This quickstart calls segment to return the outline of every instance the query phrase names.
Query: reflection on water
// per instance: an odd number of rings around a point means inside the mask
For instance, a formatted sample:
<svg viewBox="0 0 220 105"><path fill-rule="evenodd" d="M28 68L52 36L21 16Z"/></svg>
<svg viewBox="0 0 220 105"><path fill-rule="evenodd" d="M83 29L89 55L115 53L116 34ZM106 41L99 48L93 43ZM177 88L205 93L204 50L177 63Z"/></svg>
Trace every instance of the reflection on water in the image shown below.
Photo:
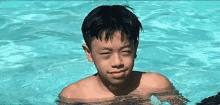
<svg viewBox="0 0 220 105"><path fill-rule="evenodd" d="M161 89L163 88L144 87L140 87L135 90L131 92L127 95L122 95L109 98L95 99L67 99L59 96L59 99L55 102L59 105L100 105L161 105L162 102L168 102L173 105L184 105L188 102L190 102L190 101L182 96L182 94L180 94L178 90L176 90L172 83L171 86ZM141 76L142 72L134 72L136 78L141 78Z"/></svg>
<svg viewBox="0 0 220 105"><path fill-rule="evenodd" d="M143 94L145 92L142 92L142 94L131 94L121 96L117 96L109 98L97 99L67 99L60 97L59 98L56 102L58 105L162 105L163 102L167 102L173 105L186 105L187 102L191 102L189 100L185 98L180 94L179 94L177 90L173 90L171 91L162 93L152 94Z"/></svg>
<svg viewBox="0 0 220 105"><path fill-rule="evenodd" d="M140 95L135 95L134 94L130 95L116 96L111 98L95 99L84 100L80 99L73 99L75 100L69 99L60 98L55 102L59 105L95 105L93 104L98 105L155 105L151 103L151 100L149 95L142 96Z"/></svg>
<svg viewBox="0 0 220 105"><path fill-rule="evenodd" d="M190 101L182 96L182 94L180 94L178 90L176 90L172 83L171 86L167 88L162 89L160 88L146 87L144 88L140 87L137 89L131 92L127 95L122 95L109 98L95 99L68 99L59 96L59 99L55 102L59 105L160 105L164 102L168 102L173 105L184 105L188 102L190 102ZM135 77L141 78L141 74L144 72L134 72L135 75L136 73ZM95 75L97 75L96 73Z"/></svg>

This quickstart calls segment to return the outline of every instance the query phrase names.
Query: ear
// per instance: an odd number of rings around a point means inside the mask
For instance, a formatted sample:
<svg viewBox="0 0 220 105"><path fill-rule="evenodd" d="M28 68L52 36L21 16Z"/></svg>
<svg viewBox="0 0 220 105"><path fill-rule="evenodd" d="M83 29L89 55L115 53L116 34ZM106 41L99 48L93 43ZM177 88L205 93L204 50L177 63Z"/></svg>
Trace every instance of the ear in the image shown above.
<svg viewBox="0 0 220 105"><path fill-rule="evenodd" d="M91 57L91 52L87 45L85 44L82 46L87 56L89 62L94 62L92 56Z"/></svg>

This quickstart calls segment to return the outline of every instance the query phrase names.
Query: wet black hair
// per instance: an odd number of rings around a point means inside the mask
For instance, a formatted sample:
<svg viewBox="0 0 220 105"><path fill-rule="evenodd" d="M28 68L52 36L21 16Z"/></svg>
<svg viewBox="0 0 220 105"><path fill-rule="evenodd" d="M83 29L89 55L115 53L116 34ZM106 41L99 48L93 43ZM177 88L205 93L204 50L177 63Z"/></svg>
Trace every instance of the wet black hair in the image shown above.
<svg viewBox="0 0 220 105"><path fill-rule="evenodd" d="M214 96L211 96L202 100L201 103L197 103L196 105L220 105L220 92L218 92L218 94Z"/></svg>
<svg viewBox="0 0 220 105"><path fill-rule="evenodd" d="M126 5L102 5L98 7L97 7L90 12L85 18L83 22L81 30L82 30L84 40L89 49L92 50L91 47L91 42L92 42L94 38L99 39L102 41L102 35L105 34L105 38L106 42L111 38L111 40L113 36L116 31L121 31L121 36L122 34L121 40L123 43L124 38L128 38L127 37L131 40L135 40L134 41L135 46L137 44L138 46L139 39L138 41L139 35L139 31L144 29L142 27L142 26L137 16L127 9L128 8L130 8L133 12L133 8L130 7Z"/></svg>

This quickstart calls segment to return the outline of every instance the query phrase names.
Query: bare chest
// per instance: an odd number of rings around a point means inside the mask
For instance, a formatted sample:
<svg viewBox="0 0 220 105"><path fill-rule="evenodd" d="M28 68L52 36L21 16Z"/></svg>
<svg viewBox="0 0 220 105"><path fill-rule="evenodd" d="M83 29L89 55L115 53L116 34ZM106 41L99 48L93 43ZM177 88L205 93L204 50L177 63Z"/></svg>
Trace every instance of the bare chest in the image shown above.
<svg viewBox="0 0 220 105"><path fill-rule="evenodd" d="M90 81L90 85L87 85L87 88L82 89L83 94L82 94L83 96L82 97L86 99L93 99L91 98L95 99L93 98L100 99L106 99L111 98L117 96L115 95L110 91L103 91L103 89L102 89L94 83L91 83ZM139 97L150 98L152 94L152 91L144 86L143 87L142 83L140 83L139 86L138 86L133 90L129 92L128 92L127 96L135 97Z"/></svg>
<svg viewBox="0 0 220 105"><path fill-rule="evenodd" d="M102 89L106 87L99 86L97 82L96 83L97 79L95 76L92 76L84 80L84 85L81 85L81 89L80 89L82 93L81 95L83 99L84 98L88 99L95 98L108 98L116 96L116 95L106 89ZM145 87L149 85L146 85L151 83L149 81L147 82L143 80L145 79L141 78L137 78L135 77L132 85L129 90L128 88L126 94L127 95L140 96L144 97L143 96L147 98L148 97L150 98L152 94L152 90L150 90L152 89ZM121 92L120 90L119 92Z"/></svg>

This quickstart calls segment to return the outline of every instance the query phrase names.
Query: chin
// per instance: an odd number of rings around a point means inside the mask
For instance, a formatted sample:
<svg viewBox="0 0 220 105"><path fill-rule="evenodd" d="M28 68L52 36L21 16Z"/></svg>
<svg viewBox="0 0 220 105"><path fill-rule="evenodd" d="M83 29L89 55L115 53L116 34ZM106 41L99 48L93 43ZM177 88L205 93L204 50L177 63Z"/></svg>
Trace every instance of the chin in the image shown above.
<svg viewBox="0 0 220 105"><path fill-rule="evenodd" d="M115 79L109 82L113 85L120 85L124 83L125 81L125 79Z"/></svg>

